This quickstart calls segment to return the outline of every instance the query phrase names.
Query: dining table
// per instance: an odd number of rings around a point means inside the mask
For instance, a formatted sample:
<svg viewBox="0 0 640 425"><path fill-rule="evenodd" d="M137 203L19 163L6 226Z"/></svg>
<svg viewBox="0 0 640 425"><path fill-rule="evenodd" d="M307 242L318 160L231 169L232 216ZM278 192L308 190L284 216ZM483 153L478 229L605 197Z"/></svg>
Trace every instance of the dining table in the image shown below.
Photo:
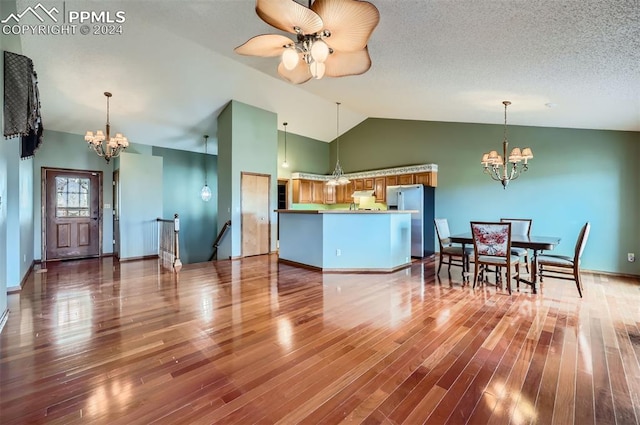
<svg viewBox="0 0 640 425"><path fill-rule="evenodd" d="M530 279L525 279L519 276L517 280L532 287L532 293L537 294L537 256L540 251L549 250L553 250L560 242L561 238L554 236L543 236L525 235L511 234L511 246L529 249L533 251L533 259L531 268ZM453 235L449 238L452 243L458 243L462 245L463 251L467 245L473 246L473 237L471 232L464 233ZM469 265L468 261L463 261L463 266L468 276L469 270Z"/></svg>

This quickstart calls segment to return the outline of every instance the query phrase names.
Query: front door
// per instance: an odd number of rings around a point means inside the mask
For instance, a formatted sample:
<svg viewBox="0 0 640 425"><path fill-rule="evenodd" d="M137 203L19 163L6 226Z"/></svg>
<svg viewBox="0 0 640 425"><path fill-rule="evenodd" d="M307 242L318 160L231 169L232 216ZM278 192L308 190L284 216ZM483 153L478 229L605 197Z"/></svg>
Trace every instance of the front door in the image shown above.
<svg viewBox="0 0 640 425"><path fill-rule="evenodd" d="M44 214L43 221L44 259L48 261L75 258L92 257L99 256L101 252L101 216L100 211L102 188L102 172L43 168L43 196Z"/></svg>
<svg viewBox="0 0 640 425"><path fill-rule="evenodd" d="M268 254L270 250L270 225L269 202L270 176L266 175L249 173L242 173L241 178L241 211L242 257L264 254Z"/></svg>

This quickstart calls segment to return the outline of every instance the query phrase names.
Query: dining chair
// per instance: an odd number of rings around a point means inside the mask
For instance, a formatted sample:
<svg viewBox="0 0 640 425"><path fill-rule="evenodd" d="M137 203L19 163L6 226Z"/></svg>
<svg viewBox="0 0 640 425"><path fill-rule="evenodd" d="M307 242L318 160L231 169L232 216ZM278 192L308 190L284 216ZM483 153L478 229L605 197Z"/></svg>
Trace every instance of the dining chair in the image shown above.
<svg viewBox="0 0 640 425"><path fill-rule="evenodd" d="M584 250L590 231L590 223L586 222L583 226L576 241L573 257L560 255L553 255L549 254L537 256L538 277L542 283L544 277L550 277L560 279L575 281L580 297L582 298L582 290L583 288L580 275L580 268L581 256Z"/></svg>
<svg viewBox="0 0 640 425"><path fill-rule="evenodd" d="M439 243L440 250L438 272L439 274L443 263L448 265L448 273L450 274L451 265L460 266L462 267L463 279L464 277L464 273L469 265L469 259L473 252L472 247L465 247L464 252L462 246L453 244L450 240L450 232L447 218L435 218L434 222ZM445 261L445 257L447 257L447 261Z"/></svg>
<svg viewBox="0 0 640 425"><path fill-rule="evenodd" d="M512 224L511 230L513 235L530 236L530 231L532 223L532 219L501 218L500 221L503 222L508 222ZM512 254L518 255L522 259L524 259L526 271L529 273L529 253L528 249L519 247L512 247L511 250Z"/></svg>
<svg viewBox="0 0 640 425"><path fill-rule="evenodd" d="M515 265L515 279L519 279L520 271L520 257L511 253L511 223L491 222L471 222L472 235L474 247L475 267L473 288L475 288L482 267L483 272L486 266L502 267L506 267L506 276L507 290L511 295L511 280L512 276L511 269Z"/></svg>

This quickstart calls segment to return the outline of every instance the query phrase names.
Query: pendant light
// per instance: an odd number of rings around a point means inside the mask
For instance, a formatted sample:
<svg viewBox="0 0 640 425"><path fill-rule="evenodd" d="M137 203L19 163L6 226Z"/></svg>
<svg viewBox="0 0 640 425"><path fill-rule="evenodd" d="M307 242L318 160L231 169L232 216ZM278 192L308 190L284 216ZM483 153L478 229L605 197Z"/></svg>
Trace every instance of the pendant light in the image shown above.
<svg viewBox="0 0 640 425"><path fill-rule="evenodd" d="M289 166L288 162L287 161L287 127L288 123L284 122L283 124L284 128L284 160L281 166L284 168L288 168Z"/></svg>
<svg viewBox="0 0 640 425"><path fill-rule="evenodd" d="M201 190L200 194L201 198L204 202L208 202L211 198L212 197L212 193L207 183L207 170L206 163L207 147L208 135L204 135L205 154L203 163L204 163L204 167L205 181L204 185Z"/></svg>
<svg viewBox="0 0 640 425"><path fill-rule="evenodd" d="M340 102L336 102L337 107L336 116L336 131L337 135L336 140L336 156L337 160L335 168L330 179L328 180L327 185L334 186L342 185L350 183L350 180L345 176L342 168L339 161L339 151L340 147L339 142L339 116Z"/></svg>
<svg viewBox="0 0 640 425"><path fill-rule="evenodd" d="M528 147L521 149L516 146L507 157L508 148L507 129L507 107L512 103L506 100L502 102L504 106L504 131L502 156L495 150L483 154L481 162L484 168L484 173L488 174L493 180L500 182L505 190L510 181L515 180L523 173L528 170L528 160L533 158L532 150Z"/></svg>

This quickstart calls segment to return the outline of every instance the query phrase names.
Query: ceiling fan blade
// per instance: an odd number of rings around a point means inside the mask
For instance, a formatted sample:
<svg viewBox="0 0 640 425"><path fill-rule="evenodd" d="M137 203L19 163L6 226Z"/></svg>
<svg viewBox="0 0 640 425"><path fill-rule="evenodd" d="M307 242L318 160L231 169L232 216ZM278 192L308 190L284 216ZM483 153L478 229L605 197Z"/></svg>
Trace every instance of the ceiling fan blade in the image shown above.
<svg viewBox="0 0 640 425"><path fill-rule="evenodd" d="M325 76L334 77L340 77L352 75L359 75L367 72L370 68L372 63L366 45L365 48L361 50L353 52L345 52L335 51L329 56L325 62Z"/></svg>
<svg viewBox="0 0 640 425"><path fill-rule="evenodd" d="M261 19L270 25L283 31L296 34L294 27L299 27L304 34L312 34L320 31L323 27L323 22L320 16L312 10L299 4L293 0L257 0L256 5L256 12Z"/></svg>
<svg viewBox="0 0 640 425"><path fill-rule="evenodd" d="M261 35L253 37L243 44L235 48L234 51L239 54L245 55L267 57L274 57L282 54L285 45L294 43L292 42L294 41L285 36L273 34L269 34L265 35Z"/></svg>
<svg viewBox="0 0 640 425"><path fill-rule="evenodd" d="M278 65L278 73L285 79L290 82L294 84L301 84L311 79L312 77L309 67L304 61L300 61L296 67L290 71L285 68L282 62Z"/></svg>
<svg viewBox="0 0 640 425"><path fill-rule="evenodd" d="M332 35L325 40L334 50L344 51L357 51L362 49L367 45L368 40L379 21L380 16L377 8L372 4L366 1L350 0L316 0L313 4L311 8L321 17L324 24L324 29L328 29Z"/></svg>

